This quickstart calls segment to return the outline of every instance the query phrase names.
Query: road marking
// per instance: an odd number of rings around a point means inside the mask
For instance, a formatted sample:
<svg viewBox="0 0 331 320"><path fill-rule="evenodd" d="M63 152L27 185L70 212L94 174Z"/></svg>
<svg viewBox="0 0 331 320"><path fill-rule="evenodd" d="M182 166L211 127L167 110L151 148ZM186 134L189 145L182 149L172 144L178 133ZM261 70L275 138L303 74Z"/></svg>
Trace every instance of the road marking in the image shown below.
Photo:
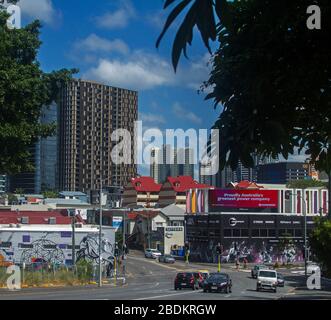
<svg viewBox="0 0 331 320"><path fill-rule="evenodd" d="M197 291L196 291L189 293L190 292L185 292L169 294L157 296L147 297L135 299L133 300L150 300L160 298L175 296L181 295L192 294L200 293L203 291L201 290Z"/></svg>

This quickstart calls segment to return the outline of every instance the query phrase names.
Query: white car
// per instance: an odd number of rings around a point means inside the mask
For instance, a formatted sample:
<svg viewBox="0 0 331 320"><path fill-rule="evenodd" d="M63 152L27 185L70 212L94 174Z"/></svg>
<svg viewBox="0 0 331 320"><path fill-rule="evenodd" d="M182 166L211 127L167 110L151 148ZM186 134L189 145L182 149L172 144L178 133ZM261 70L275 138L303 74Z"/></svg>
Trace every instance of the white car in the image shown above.
<svg viewBox="0 0 331 320"><path fill-rule="evenodd" d="M274 270L264 269L260 269L257 276L257 285L256 289L257 291L264 290L271 290L275 292L276 294L277 290L277 284L278 286L277 276L277 272Z"/></svg>
<svg viewBox="0 0 331 320"><path fill-rule="evenodd" d="M145 252L145 257L147 258L151 258L156 259L162 255L161 252L156 249L146 249Z"/></svg>

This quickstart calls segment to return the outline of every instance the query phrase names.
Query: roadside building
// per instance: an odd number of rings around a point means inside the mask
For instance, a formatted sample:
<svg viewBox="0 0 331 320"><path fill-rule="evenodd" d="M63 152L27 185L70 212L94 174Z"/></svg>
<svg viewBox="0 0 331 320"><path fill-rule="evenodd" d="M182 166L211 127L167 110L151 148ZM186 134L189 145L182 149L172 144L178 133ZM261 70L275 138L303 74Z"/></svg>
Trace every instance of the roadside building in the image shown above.
<svg viewBox="0 0 331 320"><path fill-rule="evenodd" d="M159 193L161 189L162 185L155 182L153 178L149 177L138 177L136 178L132 178L130 182L124 187L122 207L135 207L152 208L156 206L159 200Z"/></svg>

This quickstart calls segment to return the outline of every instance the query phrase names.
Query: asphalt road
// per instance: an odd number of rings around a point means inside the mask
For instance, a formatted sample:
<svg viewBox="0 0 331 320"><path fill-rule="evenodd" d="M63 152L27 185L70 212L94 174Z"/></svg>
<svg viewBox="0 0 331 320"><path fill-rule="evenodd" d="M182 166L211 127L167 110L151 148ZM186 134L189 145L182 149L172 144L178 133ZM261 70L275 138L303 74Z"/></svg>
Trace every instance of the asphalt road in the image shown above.
<svg viewBox="0 0 331 320"><path fill-rule="evenodd" d="M145 259L141 253L136 252L129 255L127 262L127 275L126 284L123 285L121 281L115 287L114 283L105 285L101 288L94 286L77 287L55 288L42 288L24 289L13 292L6 290L0 290L0 300L116 300L210 300L265 300L288 299L331 299L331 287L329 283L322 283L322 290L317 290L311 291L306 289L304 277L298 273L293 273L287 270L282 271L285 277L286 283L285 288L278 288L277 293L269 292L256 292L256 280L251 278L249 270L236 271L229 265L222 267L222 272L226 272L230 274L233 283L232 294L216 293L205 293L201 290L194 291L189 289L178 291L174 290L173 283L176 273L180 271L201 270L208 270L211 272L216 272L216 266L192 264L187 266L182 262L178 261L173 265L168 265L162 264L151 259Z"/></svg>

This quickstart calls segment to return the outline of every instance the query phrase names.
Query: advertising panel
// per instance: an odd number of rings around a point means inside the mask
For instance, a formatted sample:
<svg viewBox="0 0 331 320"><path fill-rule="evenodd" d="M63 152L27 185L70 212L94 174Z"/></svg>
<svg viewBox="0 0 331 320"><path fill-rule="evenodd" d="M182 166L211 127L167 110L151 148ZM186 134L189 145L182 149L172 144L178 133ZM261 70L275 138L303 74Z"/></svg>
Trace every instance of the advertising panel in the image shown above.
<svg viewBox="0 0 331 320"><path fill-rule="evenodd" d="M209 190L209 200L210 210L215 212L216 211L224 212L235 211L252 211L259 212L263 211L268 212L278 212L278 190L223 190L219 189L217 190Z"/></svg>

